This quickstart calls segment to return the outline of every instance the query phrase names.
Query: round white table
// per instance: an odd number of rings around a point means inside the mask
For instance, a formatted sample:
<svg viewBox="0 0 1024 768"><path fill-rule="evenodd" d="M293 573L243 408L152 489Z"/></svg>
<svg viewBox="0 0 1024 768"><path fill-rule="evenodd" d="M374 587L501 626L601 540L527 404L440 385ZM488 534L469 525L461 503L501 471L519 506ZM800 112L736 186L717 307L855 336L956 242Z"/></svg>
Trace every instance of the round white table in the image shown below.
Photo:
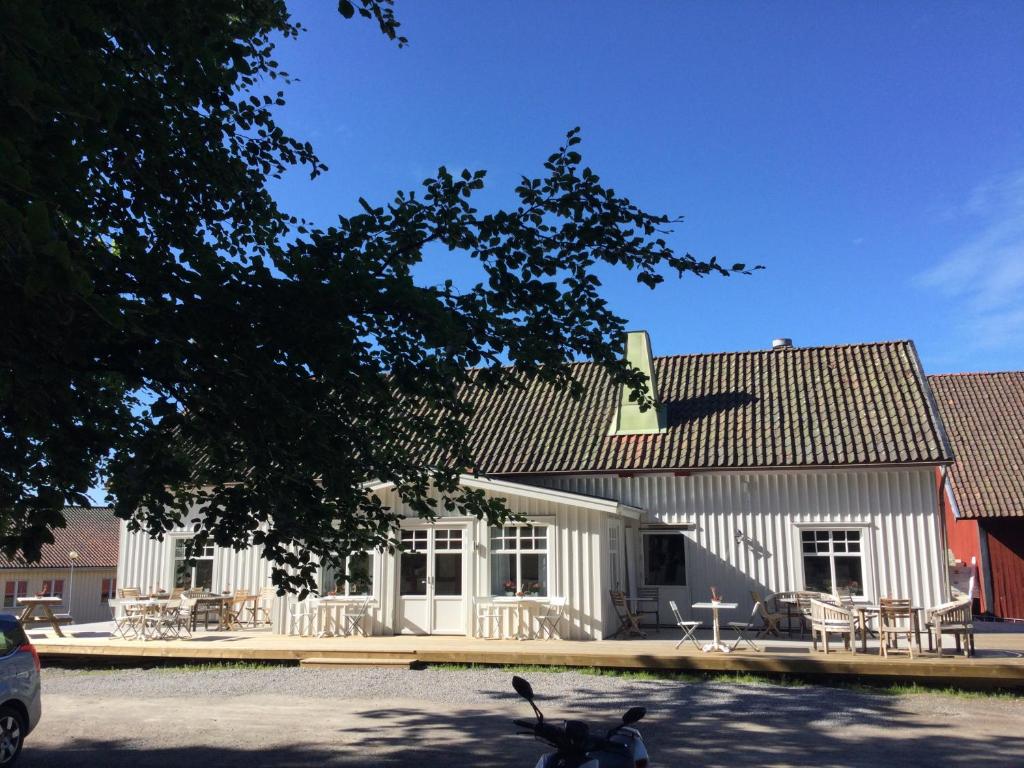
<svg viewBox="0 0 1024 768"><path fill-rule="evenodd" d="M733 610L738 608L738 603L730 603L719 601L693 603L691 608L700 609L711 609L713 616L713 638L711 642L705 644L702 648L702 652L709 652L716 651L726 653L730 652L731 648L721 642L720 633L720 629L719 610Z"/></svg>

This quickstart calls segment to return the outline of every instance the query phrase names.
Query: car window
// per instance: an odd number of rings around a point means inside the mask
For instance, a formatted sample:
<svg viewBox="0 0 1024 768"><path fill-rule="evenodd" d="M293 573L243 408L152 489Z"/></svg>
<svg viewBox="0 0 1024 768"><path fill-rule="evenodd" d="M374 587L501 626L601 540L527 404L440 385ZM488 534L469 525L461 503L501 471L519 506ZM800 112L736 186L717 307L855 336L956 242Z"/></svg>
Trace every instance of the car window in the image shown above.
<svg viewBox="0 0 1024 768"><path fill-rule="evenodd" d="M4 656L12 652L22 645L28 642L26 635L20 625L13 623L3 622L0 626L0 656Z"/></svg>

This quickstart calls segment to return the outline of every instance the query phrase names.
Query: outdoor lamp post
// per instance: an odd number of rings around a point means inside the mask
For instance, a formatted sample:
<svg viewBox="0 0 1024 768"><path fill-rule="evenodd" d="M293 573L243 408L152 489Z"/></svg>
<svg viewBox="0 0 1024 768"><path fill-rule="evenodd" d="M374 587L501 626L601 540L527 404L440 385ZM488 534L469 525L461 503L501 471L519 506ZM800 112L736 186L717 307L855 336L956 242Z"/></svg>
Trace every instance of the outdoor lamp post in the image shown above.
<svg viewBox="0 0 1024 768"><path fill-rule="evenodd" d="M67 609L70 614L71 607L71 600L73 589L74 568L79 556L78 550L71 550L68 554L68 558L70 562L70 573L68 591L68 595L66 603Z"/></svg>

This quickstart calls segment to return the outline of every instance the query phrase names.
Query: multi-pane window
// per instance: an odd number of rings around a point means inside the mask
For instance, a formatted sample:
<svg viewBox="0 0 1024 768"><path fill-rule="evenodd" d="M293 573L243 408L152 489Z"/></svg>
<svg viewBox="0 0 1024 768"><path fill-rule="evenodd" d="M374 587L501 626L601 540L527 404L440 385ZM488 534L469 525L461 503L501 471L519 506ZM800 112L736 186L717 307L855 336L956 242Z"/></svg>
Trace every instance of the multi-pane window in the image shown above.
<svg viewBox="0 0 1024 768"><path fill-rule="evenodd" d="M801 531L805 589L831 593L839 589L848 589L852 595L863 595L863 564L862 531L857 529L815 529Z"/></svg>
<svg viewBox="0 0 1024 768"><path fill-rule="evenodd" d="M548 568L549 527L542 525L510 526L491 529L490 554L491 588L494 595L514 594L521 592L526 594L545 596L549 595Z"/></svg>
<svg viewBox="0 0 1024 768"><path fill-rule="evenodd" d="M213 572L215 545L207 545L194 553L194 560L190 562L185 559L185 552L187 539L178 537L175 541L174 570L174 588L196 588L210 590L213 586Z"/></svg>
<svg viewBox="0 0 1024 768"><path fill-rule="evenodd" d="M686 537L677 531L670 533L643 533L642 538L644 553L644 584L651 586L686 586L685 547Z"/></svg>
<svg viewBox="0 0 1024 768"><path fill-rule="evenodd" d="M452 528L439 528L434 531L434 594L453 596L462 594L462 564L463 530Z"/></svg>
<svg viewBox="0 0 1024 768"><path fill-rule="evenodd" d="M116 578L102 578L100 601L102 603L107 603L116 596Z"/></svg>
<svg viewBox="0 0 1024 768"><path fill-rule="evenodd" d="M402 529L401 534L401 539L403 550L400 555L399 584L401 595L427 595L427 558L429 531L425 529Z"/></svg>
<svg viewBox="0 0 1024 768"><path fill-rule="evenodd" d="M351 555L345 559L344 567L347 579L338 578L336 569L328 569L324 583L326 588L339 595L356 596L363 596L371 594L373 589L373 554L364 552Z"/></svg>
<svg viewBox="0 0 1024 768"><path fill-rule="evenodd" d="M64 588L64 583L63 579L58 579L54 580L44 580L42 583L42 591L45 596L52 597L63 598Z"/></svg>
<svg viewBox="0 0 1024 768"><path fill-rule="evenodd" d="M17 606L17 598L27 596L27 581L6 581L3 602L3 607L8 608L12 608Z"/></svg>

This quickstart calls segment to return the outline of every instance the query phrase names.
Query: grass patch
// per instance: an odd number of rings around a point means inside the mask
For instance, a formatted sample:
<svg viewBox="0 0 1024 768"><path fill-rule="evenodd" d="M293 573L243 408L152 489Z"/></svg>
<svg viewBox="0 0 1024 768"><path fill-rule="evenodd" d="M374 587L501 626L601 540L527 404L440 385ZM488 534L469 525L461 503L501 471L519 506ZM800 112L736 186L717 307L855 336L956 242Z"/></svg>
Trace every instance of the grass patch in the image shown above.
<svg viewBox="0 0 1024 768"><path fill-rule="evenodd" d="M866 695L897 697L928 694L967 699L996 699L1019 700L1024 698L1024 691L1001 689L966 689L953 686L929 686L916 683L897 683L854 681L834 678L807 678L789 675L767 675L743 672L714 672L700 673L660 670L534 665L452 664L428 664L429 668L462 671L481 669L498 669L511 675L554 674L573 672L583 675L617 678L634 681L668 681L692 684L722 684L798 688L814 686L847 690Z"/></svg>

